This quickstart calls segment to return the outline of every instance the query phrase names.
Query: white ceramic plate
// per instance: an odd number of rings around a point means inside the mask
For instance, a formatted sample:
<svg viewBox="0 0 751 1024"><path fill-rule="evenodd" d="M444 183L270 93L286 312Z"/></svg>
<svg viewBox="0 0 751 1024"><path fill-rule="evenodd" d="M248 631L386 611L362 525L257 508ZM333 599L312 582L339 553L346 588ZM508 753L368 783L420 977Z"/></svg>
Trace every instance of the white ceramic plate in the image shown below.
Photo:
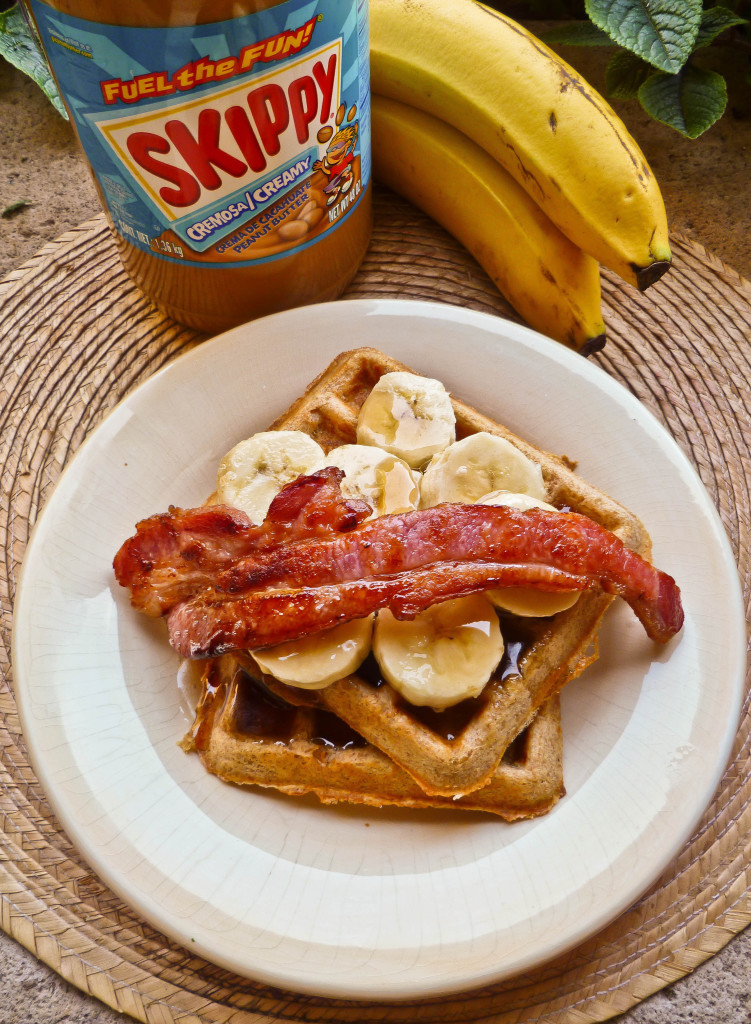
<svg viewBox="0 0 751 1024"><path fill-rule="evenodd" d="M596 365L533 333L503 320L439 304L353 300L293 311L239 328L184 355L131 394L90 437L65 472L33 533L15 610L14 674L25 736L38 775L69 835L98 874L148 921L190 949L229 969L289 989L339 997L398 998L432 995L491 982L527 970L593 934L638 898L688 839L721 776L738 722L745 660L745 627L736 567L716 511L690 464L652 415ZM236 441L269 424L339 351L370 344L443 381L453 392L542 446L578 459L581 474L641 515L653 537L655 563L675 576L682 588L687 620L681 636L664 649L653 647L629 610L619 603L602 630L600 660L564 694L565 771L568 794L547 817L513 826L479 815L324 808L315 802L229 787L211 777L176 745L190 721L163 625L134 612L111 574L111 559L138 519L168 506L199 504L212 489L218 460Z"/></svg>

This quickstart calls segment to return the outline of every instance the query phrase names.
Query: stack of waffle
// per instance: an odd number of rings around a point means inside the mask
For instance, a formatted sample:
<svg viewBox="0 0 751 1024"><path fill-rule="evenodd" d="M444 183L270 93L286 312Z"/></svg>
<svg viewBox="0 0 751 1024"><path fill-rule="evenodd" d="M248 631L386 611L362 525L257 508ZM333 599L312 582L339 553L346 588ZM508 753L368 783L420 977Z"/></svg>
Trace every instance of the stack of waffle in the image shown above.
<svg viewBox="0 0 751 1024"><path fill-rule="evenodd" d="M545 814L564 793L559 691L597 657L597 628L612 598L599 591L584 592L572 608L545 619L523 618L500 613L506 653L481 694L440 712L411 705L383 679L371 655L355 673L314 692L287 686L264 674L249 652L228 655L206 662L194 726L182 745L197 752L208 770L228 782L271 787L293 795L314 794L324 803L346 802L380 806L445 807L488 811L509 820ZM374 349L361 349L339 355L271 428L306 431L326 450L354 442L358 411L378 378L386 372L409 369ZM629 547L648 559L650 540L640 521L616 502L578 477L568 460L542 451L454 398L458 439L480 430L503 436L541 466L550 504L584 514L616 534Z"/></svg>

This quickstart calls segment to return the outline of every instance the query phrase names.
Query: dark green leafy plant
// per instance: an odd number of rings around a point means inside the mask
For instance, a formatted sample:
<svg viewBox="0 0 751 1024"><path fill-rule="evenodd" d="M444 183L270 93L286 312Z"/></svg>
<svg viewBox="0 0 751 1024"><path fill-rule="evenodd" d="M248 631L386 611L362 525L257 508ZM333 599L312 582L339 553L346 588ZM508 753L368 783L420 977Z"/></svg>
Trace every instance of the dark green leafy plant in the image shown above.
<svg viewBox="0 0 751 1024"><path fill-rule="evenodd" d="M543 34L544 41L554 44L619 47L608 63L606 74L606 93L611 99L637 99L649 115L694 140L720 119L727 105L726 79L716 71L701 66L702 50L729 44L751 54L748 19L744 15L751 5L748 0L703 6L701 0L585 0L585 12L589 19L569 22Z"/></svg>
<svg viewBox="0 0 751 1024"><path fill-rule="evenodd" d="M10 6L0 2L0 56L4 57L12 64L31 77L44 92L62 116L68 118L45 57L32 34L28 24L18 4Z"/></svg>

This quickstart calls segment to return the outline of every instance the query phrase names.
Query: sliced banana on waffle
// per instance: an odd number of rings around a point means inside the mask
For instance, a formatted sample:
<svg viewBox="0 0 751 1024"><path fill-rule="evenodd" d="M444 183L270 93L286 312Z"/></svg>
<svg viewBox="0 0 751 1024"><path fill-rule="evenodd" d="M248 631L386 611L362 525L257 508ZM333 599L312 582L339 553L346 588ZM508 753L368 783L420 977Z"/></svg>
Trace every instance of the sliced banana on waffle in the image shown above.
<svg viewBox="0 0 751 1024"><path fill-rule="evenodd" d="M254 524L261 525L274 497L284 486L303 474L310 472L323 462L324 450L308 435L300 431L280 431L260 432L239 443L221 459L217 477L217 497L219 502L244 511Z"/></svg>
<svg viewBox="0 0 751 1024"><path fill-rule="evenodd" d="M341 468L345 474L340 490L345 497L365 500L373 510L373 515L377 516L413 510L418 507L420 474L409 467L405 461L376 447L357 444L348 444L332 449L325 458L324 465Z"/></svg>
<svg viewBox="0 0 751 1024"><path fill-rule="evenodd" d="M364 619L352 621L316 635L252 653L262 670L281 682L305 689L319 689L356 671L370 650L374 615ZM336 466L345 472L340 488L344 497L364 499L374 510L374 516L417 508L419 494L418 485L419 475L400 459L376 448L357 445L345 445L332 450L325 458L319 448L321 459L306 467L307 472L326 466Z"/></svg>
<svg viewBox="0 0 751 1024"><path fill-rule="evenodd" d="M568 609L574 605L580 596L579 592L547 592L530 587L512 587L485 592L488 599L498 608L520 616L533 617L546 617ZM540 508L556 511L554 506L525 494L506 491L495 491L481 497L477 503L491 505L504 505L523 511L533 508Z"/></svg>
<svg viewBox="0 0 751 1024"><path fill-rule="evenodd" d="M478 432L454 443L433 457L424 472L421 483L421 508L428 508L443 503L474 503L483 495L500 490L524 493L543 501L547 496L540 466L527 457L508 440L487 432Z"/></svg>
<svg viewBox="0 0 751 1024"><path fill-rule="evenodd" d="M375 385L362 405L357 422L357 440L359 444L374 446L402 459L413 469L422 467L431 457L451 444L455 438L455 417L450 398L441 382L404 371L395 371L383 375Z"/></svg>
<svg viewBox="0 0 751 1024"><path fill-rule="evenodd" d="M484 595L477 594L434 605L411 620L398 620L387 610L378 611L373 637L373 652L384 677L410 704L441 709L449 707L465 699L479 696L501 659L505 648L496 613Z"/></svg>
<svg viewBox="0 0 751 1024"><path fill-rule="evenodd" d="M374 614L365 618L346 622L322 633L250 653L263 671L283 683L305 689L320 689L356 671L369 652L371 645Z"/></svg>

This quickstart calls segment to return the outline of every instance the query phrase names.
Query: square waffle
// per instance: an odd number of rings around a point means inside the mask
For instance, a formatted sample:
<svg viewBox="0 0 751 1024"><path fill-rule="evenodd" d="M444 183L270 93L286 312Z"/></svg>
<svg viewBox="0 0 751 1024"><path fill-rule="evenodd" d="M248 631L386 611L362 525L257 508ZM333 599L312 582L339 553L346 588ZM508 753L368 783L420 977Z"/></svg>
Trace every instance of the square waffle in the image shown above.
<svg viewBox="0 0 751 1024"><path fill-rule="evenodd" d="M485 787L458 799L442 796L429 796L405 771L320 704L314 692L297 690L292 704L270 691L242 659L227 655L204 663L202 692L193 729L182 742L185 750L197 750L206 769L226 782L270 787L291 795L315 794L324 804L347 803L415 808L448 808L489 812L508 820L533 817L546 813L564 793L562 769L562 743L558 697L554 697L544 705L528 727L508 749Z"/></svg>
<svg viewBox="0 0 751 1024"><path fill-rule="evenodd" d="M508 747L532 720L538 708L597 657L597 628L613 598L598 591L584 592L572 608L547 619L524 619L502 615L501 626L507 653L480 696L440 713L410 705L381 677L373 659L369 659L359 671L317 692L321 704L409 773L427 795L452 797L486 787ZM358 411L377 380L386 372L411 369L374 349L365 348L341 353L270 428L305 430L326 450L355 441ZM624 544L648 559L650 552L650 539L642 523L624 507L578 477L568 459L543 451L459 400L452 398L457 424L457 440L480 430L503 436L541 466L550 504L584 514L616 534ZM289 689L266 679L278 694L289 697Z"/></svg>

